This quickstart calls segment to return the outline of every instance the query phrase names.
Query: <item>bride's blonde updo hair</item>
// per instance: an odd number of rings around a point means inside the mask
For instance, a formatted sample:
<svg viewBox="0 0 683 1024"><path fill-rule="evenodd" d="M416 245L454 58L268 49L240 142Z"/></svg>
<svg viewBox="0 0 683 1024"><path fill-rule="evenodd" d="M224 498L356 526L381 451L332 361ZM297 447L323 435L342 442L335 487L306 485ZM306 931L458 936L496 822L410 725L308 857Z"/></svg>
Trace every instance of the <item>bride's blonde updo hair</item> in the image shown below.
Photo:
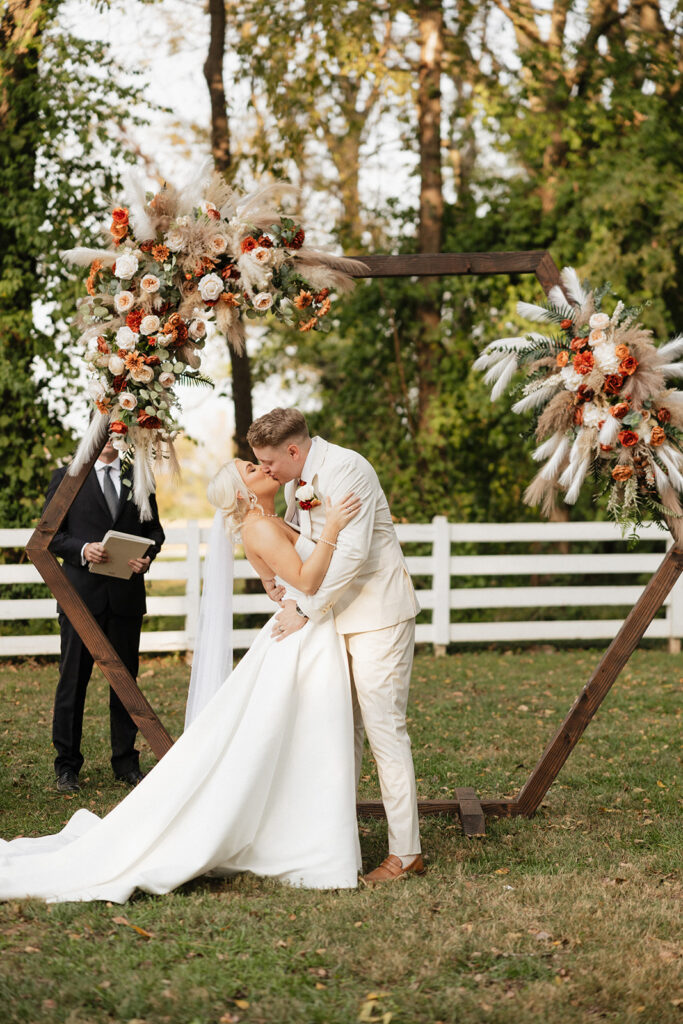
<svg viewBox="0 0 683 1024"><path fill-rule="evenodd" d="M256 494L247 487L238 470L234 460L224 464L210 481L207 490L207 497L211 504L223 513L226 531L234 536L239 534L244 520L249 511L260 507Z"/></svg>

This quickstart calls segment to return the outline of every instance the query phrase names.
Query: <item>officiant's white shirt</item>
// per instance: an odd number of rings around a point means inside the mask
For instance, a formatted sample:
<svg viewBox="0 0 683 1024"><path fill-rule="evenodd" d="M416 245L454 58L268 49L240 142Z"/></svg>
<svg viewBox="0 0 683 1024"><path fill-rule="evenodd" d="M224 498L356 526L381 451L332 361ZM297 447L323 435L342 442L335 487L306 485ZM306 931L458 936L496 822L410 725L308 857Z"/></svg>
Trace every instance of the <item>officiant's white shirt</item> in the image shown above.
<svg viewBox="0 0 683 1024"><path fill-rule="evenodd" d="M315 540L319 539L325 520L325 497L335 503L352 491L361 501L360 513L340 532L330 566L317 594L299 601L300 606L312 621L318 621L332 608L337 632L343 634L371 631L394 625L417 615L419 606L391 517L389 507L375 471L368 461L356 452L330 443L319 437L314 437L300 478L312 486L321 504L310 510L299 509L294 495L299 481L291 481L284 487L287 504L286 521L292 522L297 512L299 532Z"/></svg>

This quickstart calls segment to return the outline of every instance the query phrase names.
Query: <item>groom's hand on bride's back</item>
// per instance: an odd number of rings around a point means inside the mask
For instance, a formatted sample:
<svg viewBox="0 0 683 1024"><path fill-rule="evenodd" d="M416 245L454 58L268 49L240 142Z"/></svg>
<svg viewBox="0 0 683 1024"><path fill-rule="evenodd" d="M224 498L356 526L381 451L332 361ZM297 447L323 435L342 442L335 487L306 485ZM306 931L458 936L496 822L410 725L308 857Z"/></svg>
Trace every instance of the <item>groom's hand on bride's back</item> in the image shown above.
<svg viewBox="0 0 683 1024"><path fill-rule="evenodd" d="M278 640L283 640L288 636L302 628L308 622L308 618L299 611L294 600L287 600L282 603L282 610L276 615L274 628L271 635Z"/></svg>

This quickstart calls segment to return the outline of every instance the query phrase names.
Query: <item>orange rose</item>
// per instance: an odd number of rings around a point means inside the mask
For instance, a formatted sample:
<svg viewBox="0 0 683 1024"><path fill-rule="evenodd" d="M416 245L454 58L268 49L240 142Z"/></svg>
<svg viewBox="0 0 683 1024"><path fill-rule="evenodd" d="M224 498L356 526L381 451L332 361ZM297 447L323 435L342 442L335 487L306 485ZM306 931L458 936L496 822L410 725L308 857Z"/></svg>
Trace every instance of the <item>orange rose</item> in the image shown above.
<svg viewBox="0 0 683 1024"><path fill-rule="evenodd" d="M110 432L123 435L127 433L128 429L127 425L123 422L119 420L115 420L110 422L109 427Z"/></svg>
<svg viewBox="0 0 683 1024"><path fill-rule="evenodd" d="M650 445L657 447L663 444L666 439L666 434L661 426L654 426L651 431L650 440Z"/></svg>
<svg viewBox="0 0 683 1024"><path fill-rule="evenodd" d="M632 447L636 445L639 439L638 434L631 430L622 430L618 435L618 439L623 447Z"/></svg>
<svg viewBox="0 0 683 1024"><path fill-rule="evenodd" d="M666 407L662 407L657 410L656 417L660 424L668 423L671 419L671 413Z"/></svg>
<svg viewBox="0 0 683 1024"><path fill-rule="evenodd" d="M137 417L138 425L146 429L159 429L162 425L161 421L158 417L146 414L143 410L139 410Z"/></svg>
<svg viewBox="0 0 683 1024"><path fill-rule="evenodd" d="M617 465L612 471L612 476L615 481L620 482L624 482L629 479L630 479L634 472L632 467L625 465Z"/></svg>
<svg viewBox="0 0 683 1024"><path fill-rule="evenodd" d="M248 236L242 240L241 245L241 252L244 253L249 252L258 247L258 241L252 236Z"/></svg>
<svg viewBox="0 0 683 1024"><path fill-rule="evenodd" d="M121 207L113 209L112 214L113 223L120 225L127 225L129 221L129 212L127 208Z"/></svg>
<svg viewBox="0 0 683 1024"><path fill-rule="evenodd" d="M110 229L110 232L115 239L120 241L127 236L128 230L128 226L124 224L121 225L113 223Z"/></svg>
<svg viewBox="0 0 683 1024"><path fill-rule="evenodd" d="M572 327L573 323L573 319L563 319L560 324L561 330L568 330Z"/></svg>
<svg viewBox="0 0 683 1024"><path fill-rule="evenodd" d="M613 417L621 419L627 414L629 410L629 406L628 402L622 401L610 407L610 413Z"/></svg>
<svg viewBox="0 0 683 1024"><path fill-rule="evenodd" d="M626 357L630 354L627 346L621 344L616 346L615 350L615 354L617 358L622 359Z"/></svg>
<svg viewBox="0 0 683 1024"><path fill-rule="evenodd" d="M628 355L622 359L619 368L619 373L631 376L636 370L639 364L635 357Z"/></svg>
<svg viewBox="0 0 683 1024"><path fill-rule="evenodd" d="M618 394L624 384L623 377L617 374L607 375L605 379L604 390L607 395L614 395Z"/></svg>
<svg viewBox="0 0 683 1024"><path fill-rule="evenodd" d="M561 350L557 355L556 360L556 364L561 367L563 367L567 365L569 358L569 353L565 350Z"/></svg>
<svg viewBox="0 0 683 1024"><path fill-rule="evenodd" d="M155 244L151 241L146 241L141 243L139 247L143 252L148 253L152 252Z"/></svg>
<svg viewBox="0 0 683 1024"><path fill-rule="evenodd" d="M587 343L587 339L582 337L581 338L573 338L570 344L570 348L574 353L579 352L586 347Z"/></svg>
<svg viewBox="0 0 683 1024"><path fill-rule="evenodd" d="M575 396L576 405L582 402L590 402L594 397L594 389L591 388L581 383L577 389Z"/></svg>
<svg viewBox="0 0 683 1024"><path fill-rule="evenodd" d="M577 374L584 375L590 373L594 366L594 357L591 351L583 351L576 354L573 361L573 367Z"/></svg>

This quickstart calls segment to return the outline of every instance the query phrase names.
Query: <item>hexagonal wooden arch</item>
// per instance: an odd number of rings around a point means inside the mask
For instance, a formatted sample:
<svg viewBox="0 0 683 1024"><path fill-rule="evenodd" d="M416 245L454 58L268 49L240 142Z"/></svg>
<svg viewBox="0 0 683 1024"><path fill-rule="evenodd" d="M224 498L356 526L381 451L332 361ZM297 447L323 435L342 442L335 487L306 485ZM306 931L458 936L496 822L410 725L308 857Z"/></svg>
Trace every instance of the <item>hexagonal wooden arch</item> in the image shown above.
<svg viewBox="0 0 683 1024"><path fill-rule="evenodd" d="M480 800L472 788L456 788L453 800L419 800L419 814L458 814L467 835L483 834L486 816L533 815L540 803L683 570L683 543L675 530L676 546L668 551L661 564L547 746L523 787L514 798ZM65 515L100 453L101 446L76 476L66 474L29 541L26 551L106 678L128 710L157 758L161 758L174 742L77 592L48 548ZM361 256L369 272L356 276L371 277L415 276L422 277L534 273L546 293L555 285L561 286L559 269L548 251L536 250L513 252L417 254ZM362 801L357 804L359 815L384 817L382 801Z"/></svg>

